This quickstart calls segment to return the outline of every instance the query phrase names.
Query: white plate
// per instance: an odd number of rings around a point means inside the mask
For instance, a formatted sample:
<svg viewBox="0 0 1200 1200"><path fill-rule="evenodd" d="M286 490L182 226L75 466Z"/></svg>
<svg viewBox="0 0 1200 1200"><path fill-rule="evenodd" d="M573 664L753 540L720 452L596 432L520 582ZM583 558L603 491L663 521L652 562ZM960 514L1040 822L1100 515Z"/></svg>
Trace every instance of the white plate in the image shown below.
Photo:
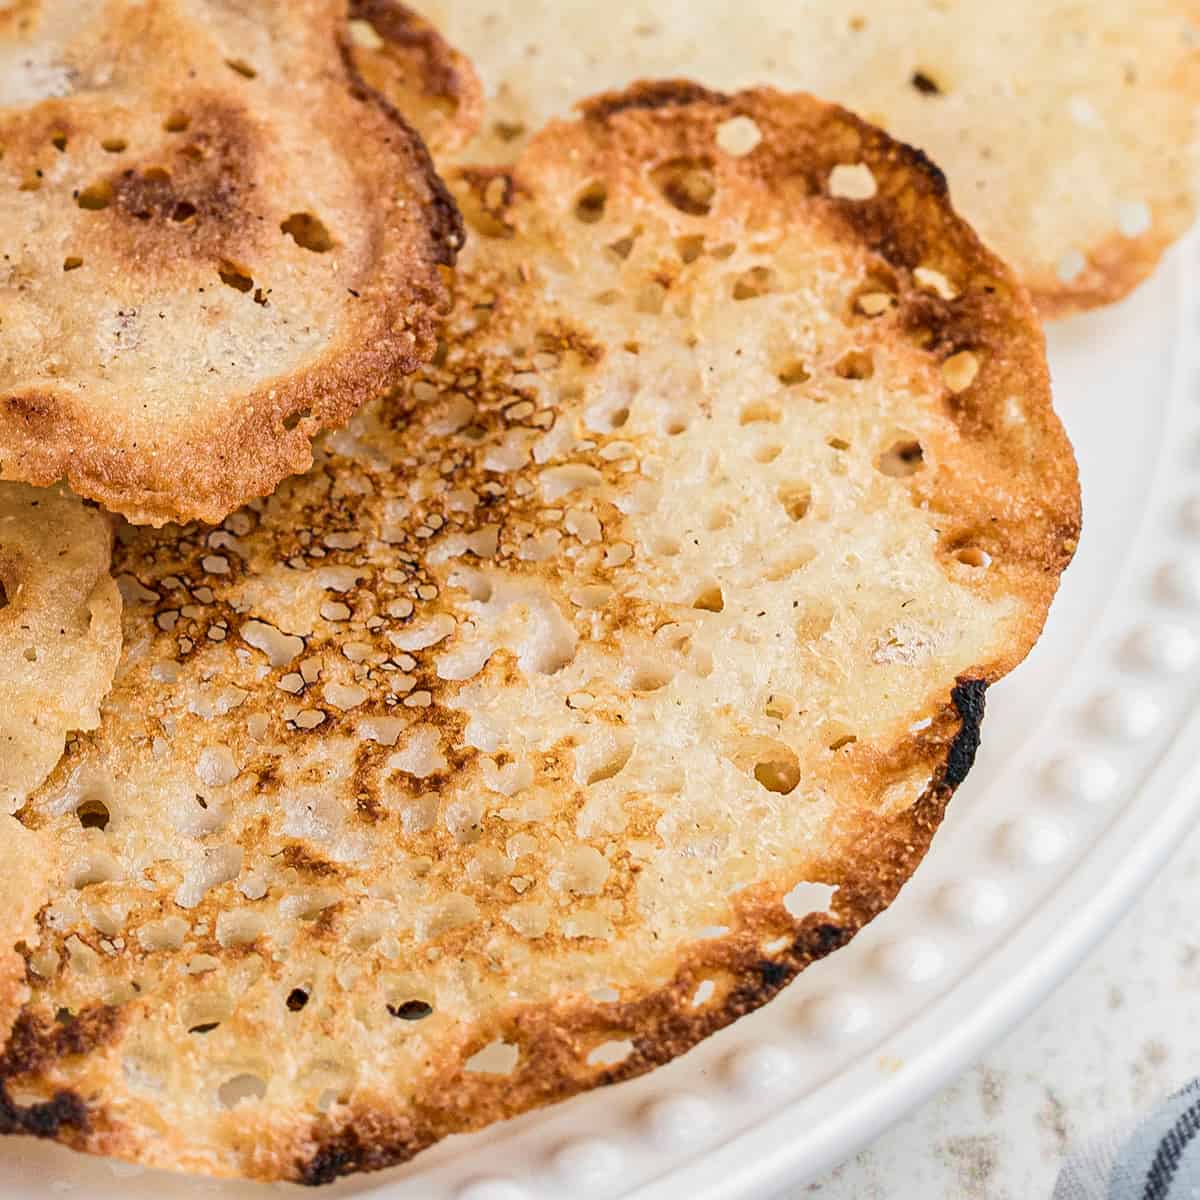
<svg viewBox="0 0 1200 1200"><path fill-rule="evenodd" d="M568 1195L605 1200L748 1200L824 1169L863 1144L977 1056L1057 982L1145 885L1194 813L1200 740L1200 497L1200 297L1195 286L1200 241L1193 239L1128 303L1049 331L1056 400L1081 461L1085 533L1041 641L1026 665L989 692L983 748L927 859L895 904L848 947L810 969L771 1004L649 1076L440 1145L404 1169L338 1184L326 1196L371 1195L378 1200L548 1200ZM0 1151L0 1197L9 1200L72 1194L92 1200L261 1197L263 1186L180 1179L88 1159L30 1140L13 1140Z"/></svg>

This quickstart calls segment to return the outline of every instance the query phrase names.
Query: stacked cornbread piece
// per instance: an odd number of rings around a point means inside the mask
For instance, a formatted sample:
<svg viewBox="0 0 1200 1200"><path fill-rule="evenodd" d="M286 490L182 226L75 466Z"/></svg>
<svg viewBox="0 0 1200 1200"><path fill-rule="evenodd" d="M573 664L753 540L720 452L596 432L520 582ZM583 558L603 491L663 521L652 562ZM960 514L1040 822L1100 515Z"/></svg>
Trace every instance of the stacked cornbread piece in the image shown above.
<svg viewBox="0 0 1200 1200"><path fill-rule="evenodd" d="M702 76L724 6L656 9L613 50L578 61L589 5L492 21L479 5L419 15L391 2L35 1L0 12L0 347L0 636L6 884L0 935L0 1127L163 1168L313 1184L402 1161L441 1137L652 1068L764 1001L886 907L918 864L978 746L986 687L1018 664L1035 642L1081 527L1075 459L1052 408L1038 311L1078 309L1132 286L1192 214L1182 111L1196 87L1182 10L1121 32L1118 9L1080 31L1074 5L1023 6L1032 42L1085 31L1103 67L1086 99L1114 136L1071 145L1074 169L1099 182L1086 218L1063 211L1055 162L1029 141L989 139L990 97L1016 69L1001 36L970 51L960 99L937 47L899 22L818 3L757 85L755 52ZM817 32L869 45L824 91L892 126L939 160L799 87L825 82ZM1075 102L1062 78L1031 70L1005 101L1018 122ZM1123 55L1173 73L1179 96L1140 74L1119 95L1107 69ZM1119 132L1133 102L1158 112L1159 156ZM1027 207L996 201L988 182L1016 175ZM1074 249L1086 264L1067 281L1060 261Z"/></svg>

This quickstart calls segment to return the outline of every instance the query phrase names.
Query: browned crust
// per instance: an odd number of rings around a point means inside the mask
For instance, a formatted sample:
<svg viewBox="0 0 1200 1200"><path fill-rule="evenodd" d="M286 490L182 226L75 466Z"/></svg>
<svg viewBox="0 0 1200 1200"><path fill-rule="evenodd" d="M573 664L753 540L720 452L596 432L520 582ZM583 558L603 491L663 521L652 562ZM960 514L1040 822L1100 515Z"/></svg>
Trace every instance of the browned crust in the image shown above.
<svg viewBox="0 0 1200 1200"><path fill-rule="evenodd" d="M428 213L436 264L452 269L465 239L465 229L462 217L452 196L436 169L430 148L400 103L405 97L392 95L373 86L364 78L360 68L361 57L344 38L340 47L342 60L350 80L351 93L361 102L370 104L386 114L396 127L405 154L419 169L428 197ZM462 58L444 42L432 27L423 30L417 44L431 58L438 61L443 54ZM401 9L421 27L425 24L405 9L386 0L371 0L370 6L387 9L395 20L399 19L392 10ZM469 86L458 72L455 76L456 93L467 91ZM439 311L446 305L447 297L439 295Z"/></svg>
<svg viewBox="0 0 1200 1200"><path fill-rule="evenodd" d="M536 145L548 156L569 152L580 156L586 172L601 164L615 176L712 145L712 128L735 115L751 115L764 134L761 146L729 170L755 186L813 204L852 244L869 246L899 279L895 334L927 331L931 352L943 359L967 346L987 352L977 382L957 397L951 413L979 448L980 477L967 484L940 477L935 490L962 502L949 506L967 528L982 519L1001 524L1014 574L1010 587L1027 602L1029 617L1020 640L994 659L961 674L931 726L895 749L893 768L926 768L931 781L913 806L887 817L863 816L838 828L810 876L839 885L830 912L793 920L769 884L740 892L730 934L693 944L667 983L602 1004L573 995L550 1007L513 1006L461 1032L461 1044L414 1087L413 1100L400 1108L391 1095L362 1093L329 1116L248 1116L230 1161L180 1161L178 1143L160 1145L124 1123L102 1097L59 1098L63 1118L47 1134L72 1146L158 1165L319 1184L349 1173L394 1166L440 1139L646 1071L679 1055L716 1030L765 1003L807 965L840 947L893 900L929 847L950 798L970 769L979 740L985 689L1019 662L1036 639L1060 574L1071 558L1079 530L1078 485L1069 446L1051 407L1042 338L1029 298L1012 276L951 212L942 175L919 152L896 143L849 113L807 98L760 90L726 97L676 82L641 86L588 103L582 123L551 125ZM22 1029L0 1070L0 1089L61 1056L48 1031ZM821 194L833 164L867 161L880 185L875 199L850 203ZM508 1077L496 1079L465 1071L465 1059L498 1037L535 1048ZM936 264L972 283L956 301L942 301L910 285L911 271L936 253ZM634 1052L617 1066L599 1070L585 1064L587 1049L605 1036L631 1036ZM511 177L488 174L485 186L507 179L492 217L502 225L534 183L517 169ZM1026 398L1028 439L1018 444L1001 429L1002 407L1015 390ZM988 490L988 470L1009 478L1000 491L1019 494L998 520L978 499ZM78 1053L105 1055L117 1024L94 1012L95 1036ZM686 1003L700 980L721 980L714 1002L699 1011ZM29 1132L15 1105L7 1129ZM784 939L777 952L763 948L773 938Z"/></svg>
<svg viewBox="0 0 1200 1200"><path fill-rule="evenodd" d="M639 110L651 111L694 104L723 105L729 102L728 96L687 79L670 79L638 82L623 90L604 93L583 100L576 106L582 117L587 121L603 124L620 113Z"/></svg>
<svg viewBox="0 0 1200 1200"><path fill-rule="evenodd" d="M942 765L916 804L882 824L851 832L827 851L824 862L833 876L849 854L859 866L856 878L841 883L833 913L813 914L794 925L771 898L747 891L740 906L738 927L728 935L693 948L668 984L637 999L602 1005L588 1000L549 1009L515 1007L472 1036L463 1048L463 1059L499 1036L537 1047L537 1055L526 1056L514 1074L499 1082L463 1070L461 1064L430 1077L409 1109L398 1114L385 1096L361 1100L333 1119L320 1117L279 1143L246 1142L242 1167L247 1177L320 1185L352 1173L378 1170L403 1163L435 1142L601 1086L636 1077L683 1054L711 1034L767 1003L805 968L843 945L891 903L926 853L955 789L965 780L978 748L988 679L960 677L947 707L926 738L925 750L938 746ZM22 1107L11 1099L9 1083L55 1061L104 1051L120 1027L120 1010L101 1006L47 1026L24 1014L17 1020L0 1061L0 1132L56 1139L75 1149L171 1166L94 1099L63 1089L46 1101ZM598 1073L584 1064L587 1047L611 1030L632 1030L634 1050L622 1063ZM700 981L715 974L731 980L722 1000L696 1012L686 1004ZM783 931L793 939L775 954L763 954L762 940Z"/></svg>
<svg viewBox="0 0 1200 1200"><path fill-rule="evenodd" d="M24 948L36 940L38 912L49 900L49 881L53 873L56 856L55 848L44 836L20 827L15 819L4 815L0 821L7 844L0 849L0 864L4 871L4 879L0 883L0 900L3 904L6 942L0 948L0 1030L7 1038L30 994Z"/></svg>
<svg viewBox="0 0 1200 1200"><path fill-rule="evenodd" d="M1050 381L1039 317L1028 291L953 210L945 174L921 150L898 141L842 107L766 88L724 96L682 79L637 83L624 91L603 94L581 103L591 170L633 175L648 162L674 157L702 160L709 154L717 127L732 117L750 117L764 135L760 144L730 171L729 186L747 188L760 204L778 203L772 192L817 205L840 236L872 251L898 288L900 304L879 328L895 339L918 339L940 361L970 349L984 364L972 385L949 399L950 413L972 445L971 472L940 471L926 479L924 498L946 513L946 539L996 536L992 549L1023 569L1015 590L1037 597L1043 615L1076 548L1081 522L1079 483L1070 444L1051 403ZM877 183L877 194L863 201L826 197L827 183L834 166L868 163ZM574 125L553 122L533 144L565 155L584 155ZM917 283L914 270L932 266L965 286L949 301ZM1005 404L1016 393L1026 397L1024 434L1006 427ZM521 187L519 170L504 191L506 205L515 202ZM1012 669L1028 651L1025 645L1000 666L1000 675ZM1030 646L1040 632L1041 616L1027 630ZM664 150L662 128L669 122L672 135ZM499 224L506 218L503 210L489 214Z"/></svg>
<svg viewBox="0 0 1200 1200"><path fill-rule="evenodd" d="M470 1131L543 1105L563 1101L584 1091L637 1077L683 1054L704 1039L771 1000L806 967L844 945L891 903L926 853L950 799L972 765L979 742L987 680L962 678L954 689L941 729L944 758L935 778L914 806L885 824L855 835L828 852L830 867L851 850L863 868L855 881L841 885L833 913L808 915L795 929L791 944L775 955L763 955L761 941L779 929L778 906L749 897L742 907L740 925L732 934L693 950L668 985L637 1000L614 1004L581 1003L551 1011L517 1008L487 1034L468 1043L468 1055L498 1036L538 1047L537 1052L500 1085L458 1071L438 1079L427 1089L432 1104L415 1106L411 1118L389 1121L381 1108L362 1106L335 1124L327 1122L313 1130L313 1144L295 1161L290 1179L309 1185L328 1183L343 1175L397 1165L450 1134ZM587 1047L610 1030L633 1030L633 1051L623 1062L598 1074L583 1065ZM702 979L724 974L734 981L721 1002L695 1014L687 1002Z"/></svg>
<svg viewBox="0 0 1200 1200"><path fill-rule="evenodd" d="M1192 221L1194 210L1189 200L1185 220L1169 214L1154 218L1149 231L1133 239L1114 233L1100 243L1089 248L1086 263L1078 275L1068 283L1049 275L1028 274L1026 280L1039 314L1046 320L1059 320L1120 301L1144 282L1156 269L1163 256Z"/></svg>
<svg viewBox="0 0 1200 1200"><path fill-rule="evenodd" d="M461 148L478 130L483 119L484 102L482 85L467 57L451 46L435 27L399 0L350 0L349 13L351 20L367 21L384 44L374 49L352 44L351 57L361 76L412 121L434 155L443 156Z"/></svg>
<svg viewBox="0 0 1200 1200"><path fill-rule="evenodd" d="M0 393L0 477L46 486L63 479L77 492L138 523L161 524L173 520L218 521L247 499L269 494L282 479L312 465L311 439L324 428L342 424L363 404L429 359L435 346L438 321L450 298L442 270L452 266L464 237L461 219L419 136L392 103L356 76L343 36L331 55L332 85L364 148L355 158L373 194L405 197L381 226L374 271L355 300L362 312L351 334L328 347L308 369L289 377L267 380L214 413L196 417L184 428L163 434L155 456L115 439L111 422L71 389L47 384L37 390Z"/></svg>
<svg viewBox="0 0 1200 1200"><path fill-rule="evenodd" d="M1026 270L1022 278L1031 293L1039 313L1046 319L1061 319L1119 301L1131 293L1154 272L1166 251L1192 226L1196 216L1196 130L1192 111L1183 111L1183 105L1174 135L1181 141L1176 151L1190 163L1189 187L1172 194L1162 190L1150 205L1150 223L1145 232L1133 238L1114 232L1099 243L1086 247L1085 267L1076 277L1066 282L1051 271ZM1174 60L1163 88L1178 97L1191 97L1193 109L1200 84L1200 50L1192 48ZM1193 0L1182 0L1178 10L1193 22L1200 18L1200 12Z"/></svg>

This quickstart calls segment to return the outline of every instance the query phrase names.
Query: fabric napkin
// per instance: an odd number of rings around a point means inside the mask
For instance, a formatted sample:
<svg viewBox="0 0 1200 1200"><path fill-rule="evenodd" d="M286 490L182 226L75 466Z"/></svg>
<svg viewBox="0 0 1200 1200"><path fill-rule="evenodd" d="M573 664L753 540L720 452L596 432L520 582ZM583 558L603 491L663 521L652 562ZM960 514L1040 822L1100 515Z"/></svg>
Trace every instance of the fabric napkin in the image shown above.
<svg viewBox="0 0 1200 1200"><path fill-rule="evenodd" d="M1158 1104L1153 1110L1130 1123L1113 1127L1070 1152L1055 1185L1052 1200L1200 1200L1200 1087L1199 1078Z"/></svg>

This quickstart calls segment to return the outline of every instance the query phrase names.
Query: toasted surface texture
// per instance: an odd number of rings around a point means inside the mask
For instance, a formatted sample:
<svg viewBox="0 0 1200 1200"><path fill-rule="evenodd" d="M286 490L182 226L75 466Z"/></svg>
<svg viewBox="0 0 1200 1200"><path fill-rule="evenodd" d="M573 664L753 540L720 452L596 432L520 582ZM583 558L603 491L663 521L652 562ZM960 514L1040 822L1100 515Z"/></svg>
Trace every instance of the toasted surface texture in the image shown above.
<svg viewBox="0 0 1200 1200"><path fill-rule="evenodd" d="M394 0L351 0L349 33L353 63L362 77L411 121L433 155L438 158L458 150L479 130L484 112L481 83L467 58L447 43L438 30L412 10Z"/></svg>
<svg viewBox="0 0 1200 1200"><path fill-rule="evenodd" d="M113 538L109 518L60 488L40 489L4 482L0 487L0 809L14 813L49 774L62 753L66 736L73 731L94 729L100 721L99 704L112 682L121 649L121 597L108 569Z"/></svg>
<svg viewBox="0 0 1200 1200"><path fill-rule="evenodd" d="M47 484L64 477L79 492L138 522L220 517L311 462L311 438L323 427L335 425L429 355L444 291L440 267L451 262L460 236L457 215L414 131L353 69L344 1L188 0L39 0L0 13L0 223L6 254L0 276L0 477Z"/></svg>
<svg viewBox="0 0 1200 1200"><path fill-rule="evenodd" d="M1192 222L1195 206L1194 110L1200 96L1200 58L1195 0L1081 3L1076 0L884 0L858 5L831 0L787 4L761 0L634 0L618 5L599 5L583 0L422 0L420 7L474 60L489 93L488 137L470 151L507 161L522 141L552 115L566 115L579 97L640 78L685 74L720 88L772 82L839 102L928 153L947 173L956 207L1025 280L1044 315L1057 316L1117 300L1150 273L1164 249Z"/></svg>
<svg viewBox="0 0 1200 1200"><path fill-rule="evenodd" d="M26 962L17 945L29 951L38 944L37 915L48 899L50 883L57 875L52 837L24 828L12 815L55 768L69 733L98 726L100 701L111 685L121 651L121 597L108 569L113 538L110 519L60 488L36 489L23 484L0 483L0 922L0 1032L7 1036L16 1012L29 995Z"/></svg>
<svg viewBox="0 0 1200 1200"><path fill-rule="evenodd" d="M803 96L756 90L729 97L671 82L592 100L579 122L550 125L511 170L463 170L455 184L475 232L463 254L454 313L433 366L327 438L314 468L216 529L130 530L115 552L127 604L125 665L97 732L76 744L21 818L57 845L63 865L30 967L34 989L0 1063L6 1094L76 1105L46 1132L76 1147L185 1170L317 1183L404 1160L438 1138L649 1069L769 998L803 967L842 944L890 901L916 864L975 754L986 685L1016 664L1034 642L1079 528L1072 452L1051 409L1041 333L1025 293L948 208L942 178L922 157L840 110ZM748 155L723 150L730 120L759 134ZM102 802L106 826L83 828L76 812Z"/></svg>
<svg viewBox="0 0 1200 1200"><path fill-rule="evenodd" d="M39 940L38 914L50 897L50 885L58 873L55 842L49 834L30 830L9 814L0 812L0 911L3 915L3 939L0 943L0 1033L7 1039L17 1013L30 996L26 955L36 952ZM24 1115L25 1121L36 1124L38 1116L36 1103Z"/></svg>

